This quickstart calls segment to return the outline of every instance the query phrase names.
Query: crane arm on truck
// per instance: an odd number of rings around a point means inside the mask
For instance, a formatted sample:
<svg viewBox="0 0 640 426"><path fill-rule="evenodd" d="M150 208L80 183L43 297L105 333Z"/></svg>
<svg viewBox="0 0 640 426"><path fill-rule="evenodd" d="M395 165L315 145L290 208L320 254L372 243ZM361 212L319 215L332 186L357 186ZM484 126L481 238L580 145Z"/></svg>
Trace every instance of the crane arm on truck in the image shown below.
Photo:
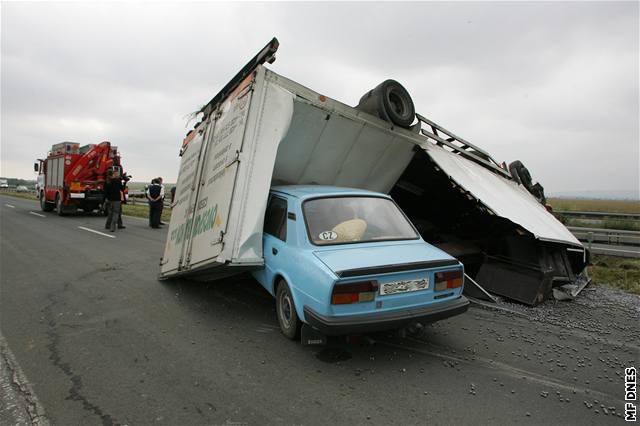
<svg viewBox="0 0 640 426"><path fill-rule="evenodd" d="M92 147L81 157L77 160L70 171L65 177L65 184L68 185L75 181L84 180L89 180L97 176L105 175L107 169L113 164L113 159L108 157L111 149L110 142L106 141Z"/></svg>

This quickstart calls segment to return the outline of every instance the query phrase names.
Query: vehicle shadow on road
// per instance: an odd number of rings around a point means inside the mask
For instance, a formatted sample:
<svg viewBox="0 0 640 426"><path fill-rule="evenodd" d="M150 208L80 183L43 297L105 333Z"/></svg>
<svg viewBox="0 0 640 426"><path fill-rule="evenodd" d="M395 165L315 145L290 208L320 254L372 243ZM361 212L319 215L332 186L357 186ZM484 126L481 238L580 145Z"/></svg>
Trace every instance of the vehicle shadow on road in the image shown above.
<svg viewBox="0 0 640 426"><path fill-rule="evenodd" d="M276 315L274 299L261 285L248 274L245 274L212 282L202 282L184 279L177 279L162 281L163 287L172 292L187 306L202 313L208 326L216 329L225 328L240 338L250 338L262 342L261 349L267 352L272 351L280 356L283 352L301 354L315 358L323 363L340 364L351 360L390 359L399 351L403 351L402 344L410 339L426 344L432 341L439 346L450 344L452 338L448 335L446 321L434 324L427 324L417 329L401 330L393 330L360 335L340 336L329 336L326 345L312 346L303 346L299 340L293 342L281 335ZM441 359L436 355L426 354L427 358Z"/></svg>

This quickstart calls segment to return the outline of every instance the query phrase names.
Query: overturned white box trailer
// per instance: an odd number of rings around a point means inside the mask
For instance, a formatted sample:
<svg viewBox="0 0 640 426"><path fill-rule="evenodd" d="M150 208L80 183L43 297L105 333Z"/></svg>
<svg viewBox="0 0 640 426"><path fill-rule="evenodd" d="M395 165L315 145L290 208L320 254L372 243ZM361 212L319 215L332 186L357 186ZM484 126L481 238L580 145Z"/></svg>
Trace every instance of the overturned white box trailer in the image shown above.
<svg viewBox="0 0 640 426"><path fill-rule="evenodd" d="M354 108L315 92L264 67L262 63L273 61L278 41L274 39L236 75L230 83L201 110L201 120L184 140L175 199L163 258L161 262L160 277L188 276L199 279L214 279L263 266L262 230L269 189L273 184L319 184L361 188L390 194L415 224L425 240L444 249L462 261L470 279L465 288L474 295L481 295L486 290L533 306L550 295L553 287L574 281L585 267L588 254L580 242L521 185L484 151L419 115L415 124L404 128L363 111L371 108Z"/></svg>

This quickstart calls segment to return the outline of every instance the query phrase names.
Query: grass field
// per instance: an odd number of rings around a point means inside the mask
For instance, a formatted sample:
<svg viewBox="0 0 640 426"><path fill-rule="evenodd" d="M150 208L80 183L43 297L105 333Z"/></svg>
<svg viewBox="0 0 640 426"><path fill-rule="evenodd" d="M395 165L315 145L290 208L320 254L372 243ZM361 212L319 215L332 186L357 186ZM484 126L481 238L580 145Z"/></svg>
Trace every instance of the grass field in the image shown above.
<svg viewBox="0 0 640 426"><path fill-rule="evenodd" d="M123 215L127 215L136 217L147 218L149 217L149 209L148 205L142 204L130 205L132 204L124 204L123 207ZM169 222L171 215L171 208L165 207L162 212L161 221L167 223Z"/></svg>
<svg viewBox="0 0 640 426"><path fill-rule="evenodd" d="M21 193L5 191L1 191L0 194L15 197L15 198L19 198L35 200L37 199L35 195L35 193Z"/></svg>
<svg viewBox="0 0 640 426"><path fill-rule="evenodd" d="M588 267L588 271L595 285L604 285L620 289L635 294L640 294L640 259L635 259L598 255L594 255L591 261L592 265Z"/></svg>
<svg viewBox="0 0 640 426"><path fill-rule="evenodd" d="M626 200L612 200L590 199L549 198L547 202L552 206L554 210L565 211L581 211L600 212L623 213L640 213L640 201Z"/></svg>

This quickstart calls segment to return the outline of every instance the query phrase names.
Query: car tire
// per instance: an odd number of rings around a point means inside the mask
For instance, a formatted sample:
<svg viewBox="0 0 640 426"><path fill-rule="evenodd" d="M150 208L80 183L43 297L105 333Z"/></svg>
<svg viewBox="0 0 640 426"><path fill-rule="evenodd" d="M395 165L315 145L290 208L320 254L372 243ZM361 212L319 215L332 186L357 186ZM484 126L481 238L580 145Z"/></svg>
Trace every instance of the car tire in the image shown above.
<svg viewBox="0 0 640 426"><path fill-rule="evenodd" d="M59 193L56 194L55 206L56 212L59 216L63 216L64 214L62 200Z"/></svg>
<svg viewBox="0 0 640 426"><path fill-rule="evenodd" d="M277 286L276 295L276 311L281 331L284 336L292 340L297 340L300 336L301 322L297 315L293 298L287 284L284 280L280 280Z"/></svg>
<svg viewBox="0 0 640 426"><path fill-rule="evenodd" d="M47 202L43 191L40 194L40 204L41 210L45 212L49 212L53 210L54 206L51 203Z"/></svg>

